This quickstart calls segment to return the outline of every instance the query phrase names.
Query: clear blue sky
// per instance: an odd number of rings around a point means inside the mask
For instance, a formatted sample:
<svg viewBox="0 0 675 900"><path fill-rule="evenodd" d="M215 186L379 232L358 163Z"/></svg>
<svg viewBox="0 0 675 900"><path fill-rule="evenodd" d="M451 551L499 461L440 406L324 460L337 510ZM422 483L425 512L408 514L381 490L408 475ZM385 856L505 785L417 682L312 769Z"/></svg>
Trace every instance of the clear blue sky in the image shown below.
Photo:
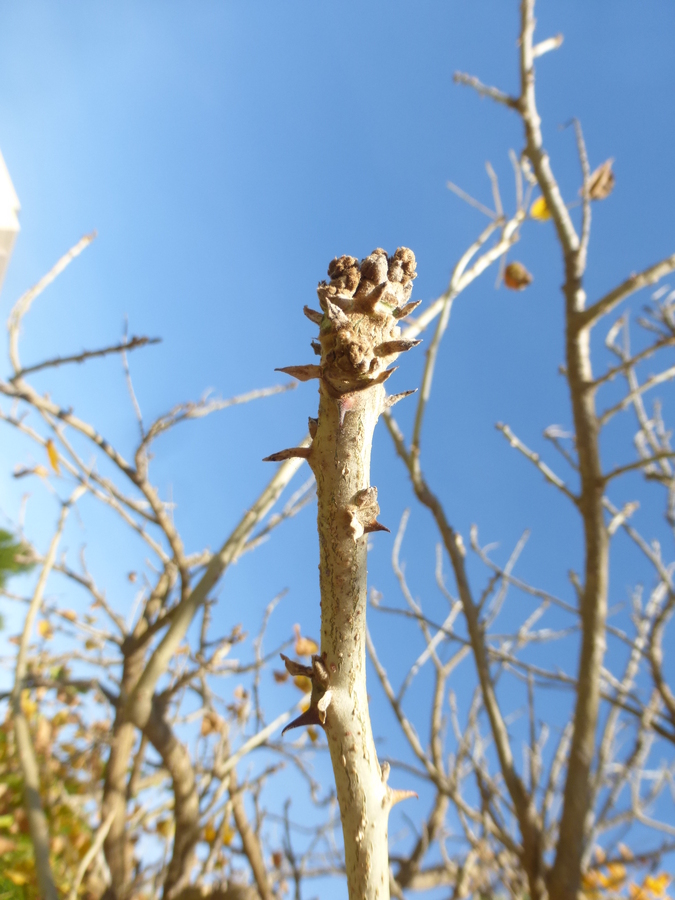
<svg viewBox="0 0 675 900"><path fill-rule="evenodd" d="M210 388L225 396L286 380L274 367L311 361L312 326L301 314L332 256L410 245L419 260L415 296L427 302L443 291L453 264L485 221L444 187L450 179L489 205L488 158L499 174L507 204L514 203L508 148L522 149L521 128L515 115L451 83L454 70L465 70L514 93L517 89L517 3L497 0L417 2L203 2L5 2L0 17L0 146L22 204L22 229L0 299L0 315L84 233L97 228L98 240L36 304L25 324L24 362L110 343L121 335L125 315L132 334L160 335L164 342L130 358L140 404L148 419ZM544 426L570 423L564 382L556 372L562 357L561 264L551 225L530 223L514 255L534 273L533 287L519 295L494 289L495 273L489 273L456 304L440 362L426 441L425 469L461 532L476 521L483 539L499 541L502 558L526 526L534 530L521 570L539 584L571 596L565 571L579 562L579 534L575 515L503 441L493 423L507 421L528 444L541 450ZM675 131L675 7L670 0L542 3L537 10L539 38L563 32L564 46L538 61L538 93L547 146L565 197L575 199L580 177L572 130L558 128L576 115L583 125L592 167L613 156L618 186L608 201L595 205L587 286L590 299L675 249L673 150ZM184 426L158 444L152 472L164 496L172 495L188 549L218 545L272 473L260 458L297 441L317 407L314 387L301 386L294 392ZM291 589L276 618L279 636L299 620L311 635L319 633L314 512L307 511L228 575L221 589L223 632L239 617L254 628L267 601L284 587ZM53 374L37 382L128 451L137 432L118 359ZM376 436L372 480L379 487L383 521L394 529L411 495L382 426ZM111 595L133 596L124 574L140 562L119 534L115 555L93 535L100 520L90 509L89 558ZM433 610L433 534L421 509L413 510L408 571ZM25 485L7 477L15 464L29 462L28 451L4 430L0 439L0 508L14 518ZM44 541L56 510L36 488L26 518L29 533ZM394 592L388 562L392 539L378 534L370 568L372 583ZM628 424L603 446L607 463L625 462L631 453ZM392 389L415 386L423 359L421 352L403 360ZM621 559L612 583L616 603L640 577ZM72 533L71 548L85 539L83 529Z"/></svg>

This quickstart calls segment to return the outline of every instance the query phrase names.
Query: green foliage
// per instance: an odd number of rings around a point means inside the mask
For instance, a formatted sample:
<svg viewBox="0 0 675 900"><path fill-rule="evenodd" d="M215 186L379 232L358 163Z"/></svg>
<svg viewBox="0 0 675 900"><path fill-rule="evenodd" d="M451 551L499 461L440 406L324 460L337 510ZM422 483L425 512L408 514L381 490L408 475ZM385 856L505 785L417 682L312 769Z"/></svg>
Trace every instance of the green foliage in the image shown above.
<svg viewBox="0 0 675 900"><path fill-rule="evenodd" d="M0 529L0 589L4 588L7 580L10 576L27 572L33 568L34 563L27 561L29 550L28 546L21 542L17 542L12 534L6 530Z"/></svg>
<svg viewBox="0 0 675 900"><path fill-rule="evenodd" d="M22 696L22 709L28 720L41 782L41 796L51 835L50 862L59 891L65 897L82 858L91 845L92 831L85 812L77 812L83 801L100 787L103 770L101 758L102 725L96 733L87 728L81 718L77 700L47 715L39 712L37 703L26 689ZM23 797L23 780L16 751L11 720L0 721L0 900L39 900L32 845ZM78 891L78 899L99 897L102 891L94 873L90 872Z"/></svg>
<svg viewBox="0 0 675 900"><path fill-rule="evenodd" d="M29 548L21 542L17 542L13 534L0 528L0 590L4 589L9 576L29 572L33 568L34 563L26 561L28 556ZM0 615L0 630L3 626L3 621Z"/></svg>

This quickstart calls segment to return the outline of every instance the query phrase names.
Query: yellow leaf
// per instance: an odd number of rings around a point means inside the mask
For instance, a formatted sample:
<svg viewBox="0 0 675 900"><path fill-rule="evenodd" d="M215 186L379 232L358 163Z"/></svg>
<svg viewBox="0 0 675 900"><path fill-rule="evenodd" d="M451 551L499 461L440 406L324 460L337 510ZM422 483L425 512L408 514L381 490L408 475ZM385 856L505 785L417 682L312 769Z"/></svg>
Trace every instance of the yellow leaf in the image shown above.
<svg viewBox="0 0 675 900"><path fill-rule="evenodd" d="M546 199L542 196L541 196L535 200L531 206L530 211L530 217L538 221L545 221L551 218L551 214L547 204Z"/></svg>
<svg viewBox="0 0 675 900"><path fill-rule="evenodd" d="M658 876L646 876L643 882L643 888L651 892L653 896L659 898L663 897L671 879L667 874L663 873Z"/></svg>
<svg viewBox="0 0 675 900"><path fill-rule="evenodd" d="M210 844L212 844L216 837L217 833L213 825L209 823L204 829L204 840Z"/></svg>
<svg viewBox="0 0 675 900"><path fill-rule="evenodd" d="M234 829L232 829L228 824L223 831L223 845L229 846L234 838L236 833Z"/></svg>
<svg viewBox="0 0 675 900"><path fill-rule="evenodd" d="M8 879L14 884L18 886L22 886L28 883L29 879L28 875L22 872L14 870L7 870L4 872L4 876Z"/></svg>
<svg viewBox="0 0 675 900"><path fill-rule="evenodd" d="M59 455L55 445L52 439L46 441L46 448L49 461L54 472L58 475L60 475Z"/></svg>
<svg viewBox="0 0 675 900"><path fill-rule="evenodd" d="M30 696L29 692L27 689L22 692L21 701L21 707L25 716L31 718L37 711L37 704Z"/></svg>
<svg viewBox="0 0 675 900"><path fill-rule="evenodd" d="M71 622L75 622L77 619L77 614L72 610L61 610L61 616Z"/></svg>
<svg viewBox="0 0 675 900"><path fill-rule="evenodd" d="M41 637L47 640L51 639L53 636L53 630L51 625L48 620L43 619L38 622L37 630Z"/></svg>
<svg viewBox="0 0 675 900"><path fill-rule="evenodd" d="M625 881L626 877L626 871L624 866L619 863L612 863L607 866L608 875L604 879L604 885L607 889L615 891L620 889Z"/></svg>
<svg viewBox="0 0 675 900"><path fill-rule="evenodd" d="M304 637L301 635L300 626L296 624L294 630L296 635L295 652L298 656L311 656L319 651L318 644L310 638Z"/></svg>
<svg viewBox="0 0 675 900"><path fill-rule="evenodd" d="M49 473L46 467L42 465L36 465L33 470L33 473L43 478L48 478Z"/></svg>
<svg viewBox="0 0 675 900"><path fill-rule="evenodd" d="M582 875L582 888L585 894L588 894L599 887L602 883L602 877L599 871L592 869Z"/></svg>
<svg viewBox="0 0 675 900"><path fill-rule="evenodd" d="M307 732L311 742L314 744L319 740L319 735L316 729L311 726L307 728Z"/></svg>
<svg viewBox="0 0 675 900"><path fill-rule="evenodd" d="M161 819L156 822L155 828L157 832L164 837L168 837L172 833L173 829L173 822L169 819Z"/></svg>

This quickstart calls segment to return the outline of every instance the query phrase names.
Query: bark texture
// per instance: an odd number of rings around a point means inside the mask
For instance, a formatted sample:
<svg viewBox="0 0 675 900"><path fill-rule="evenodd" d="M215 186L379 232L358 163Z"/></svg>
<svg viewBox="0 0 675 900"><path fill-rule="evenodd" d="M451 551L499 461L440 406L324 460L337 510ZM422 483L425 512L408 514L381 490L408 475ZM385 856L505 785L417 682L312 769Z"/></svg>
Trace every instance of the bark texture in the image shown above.
<svg viewBox="0 0 675 900"><path fill-rule="evenodd" d="M329 267L330 282L321 282L318 292L322 313L305 308L306 315L320 327L319 340L320 364L282 369L303 381L315 378L319 381L319 411L317 419L310 419L311 447L304 452L317 481L321 603L321 655L314 657L310 668L286 660L291 673L309 675L313 686L309 710L290 726L321 724L327 734L342 818L349 900L387 900L389 896L389 871L387 841L388 815L393 804L410 793L393 791L387 786L388 766L380 767L372 735L366 688L367 533L384 529L378 522L377 490L370 483L370 461L373 432L380 414L398 398L387 396L383 385L393 370L386 367L418 341L401 341L398 323L416 304L409 303L415 271L415 257L411 250L400 247L391 258L380 248L360 263L349 255L333 260ZM284 454L300 455L300 447L271 456L271 460L285 458Z"/></svg>

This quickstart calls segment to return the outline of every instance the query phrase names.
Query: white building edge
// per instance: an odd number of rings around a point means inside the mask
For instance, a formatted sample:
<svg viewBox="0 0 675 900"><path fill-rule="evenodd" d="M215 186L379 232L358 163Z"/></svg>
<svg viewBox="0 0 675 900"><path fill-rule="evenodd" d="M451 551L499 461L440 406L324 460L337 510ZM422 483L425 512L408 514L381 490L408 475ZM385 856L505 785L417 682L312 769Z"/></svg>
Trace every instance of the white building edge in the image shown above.
<svg viewBox="0 0 675 900"><path fill-rule="evenodd" d="M3 157L0 152L0 290L1 288L17 235L20 229L18 214L20 210L20 204Z"/></svg>

